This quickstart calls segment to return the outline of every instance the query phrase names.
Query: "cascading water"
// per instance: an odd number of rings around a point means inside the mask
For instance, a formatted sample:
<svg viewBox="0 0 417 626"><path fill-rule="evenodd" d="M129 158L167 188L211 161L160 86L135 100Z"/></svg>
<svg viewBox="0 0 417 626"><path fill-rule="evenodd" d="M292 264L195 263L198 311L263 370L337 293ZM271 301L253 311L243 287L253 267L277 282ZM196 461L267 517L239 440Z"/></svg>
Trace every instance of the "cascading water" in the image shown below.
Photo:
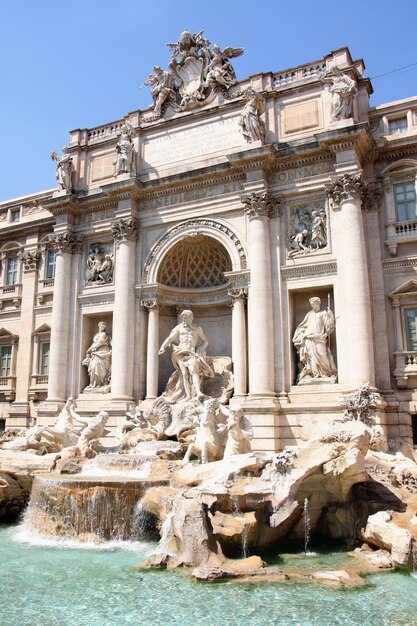
<svg viewBox="0 0 417 626"><path fill-rule="evenodd" d="M129 479L134 478L148 478L152 463L150 458L126 455L99 455L82 466L81 476L102 477L110 477L115 476L124 477Z"/></svg>
<svg viewBox="0 0 417 626"><path fill-rule="evenodd" d="M245 524L242 531L241 536L241 554L242 558L247 558L249 553L248 552L248 543L249 525ZM236 517L245 518L239 506L239 497L236 495L230 495L230 504L232 513Z"/></svg>
<svg viewBox="0 0 417 626"><path fill-rule="evenodd" d="M64 537L86 541L99 541L121 540L136 541L141 540L145 522L141 520L140 509L137 505L149 486L165 485L167 481L162 480L147 481L130 479L83 476L79 474L75 476L50 475L46 476L39 475L34 478L30 502L23 523L26 530L35 534ZM146 524L151 527L151 518L147 516Z"/></svg>
<svg viewBox="0 0 417 626"><path fill-rule="evenodd" d="M310 539L311 528L310 523L310 514L308 510L308 498L304 498L304 514L303 512L304 518L304 554L308 555L313 553L308 550Z"/></svg>
<svg viewBox="0 0 417 626"><path fill-rule="evenodd" d="M163 554L171 556L175 556L176 552L173 548L174 531L173 526L173 514L171 511L168 515L161 527L161 537L157 549L155 550L155 554Z"/></svg>
<svg viewBox="0 0 417 626"><path fill-rule="evenodd" d="M412 560L413 570L411 576L416 579L417 579L417 542L413 540L412 555Z"/></svg>

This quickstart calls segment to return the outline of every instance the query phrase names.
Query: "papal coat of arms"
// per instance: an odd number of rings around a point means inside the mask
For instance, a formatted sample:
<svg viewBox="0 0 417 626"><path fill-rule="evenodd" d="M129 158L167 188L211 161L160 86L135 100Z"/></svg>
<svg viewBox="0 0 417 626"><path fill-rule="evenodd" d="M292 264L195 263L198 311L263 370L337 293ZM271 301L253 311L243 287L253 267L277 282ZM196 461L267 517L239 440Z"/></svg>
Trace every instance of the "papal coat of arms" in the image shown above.
<svg viewBox="0 0 417 626"><path fill-rule="evenodd" d="M210 102L220 89L227 97L230 88L237 82L235 72L229 59L242 55L245 49L228 47L223 50L215 43L211 49L209 40L203 37L203 31L193 35L188 30L184 30L178 42L167 44L171 51L171 59L168 65L168 70L164 71L159 66L155 66L152 73L144 84L152 87L154 119L161 117L169 106L178 111L192 109Z"/></svg>

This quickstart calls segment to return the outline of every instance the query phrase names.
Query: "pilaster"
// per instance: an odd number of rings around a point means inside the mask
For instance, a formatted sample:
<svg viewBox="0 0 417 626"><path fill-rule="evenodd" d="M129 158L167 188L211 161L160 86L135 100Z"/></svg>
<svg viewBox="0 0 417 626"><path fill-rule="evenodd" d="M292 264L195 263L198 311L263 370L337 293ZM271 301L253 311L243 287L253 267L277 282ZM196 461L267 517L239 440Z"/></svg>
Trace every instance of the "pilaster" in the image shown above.
<svg viewBox="0 0 417 626"><path fill-rule="evenodd" d="M38 235L29 236L27 243L32 247L20 253L19 258L22 268L22 292L20 312L19 348L16 361L16 391L15 400L10 408L9 415L16 426L25 427L29 425L28 419L30 414L28 392L30 382L32 359L32 336L34 320L33 310L35 302L36 278L40 254L36 248Z"/></svg>

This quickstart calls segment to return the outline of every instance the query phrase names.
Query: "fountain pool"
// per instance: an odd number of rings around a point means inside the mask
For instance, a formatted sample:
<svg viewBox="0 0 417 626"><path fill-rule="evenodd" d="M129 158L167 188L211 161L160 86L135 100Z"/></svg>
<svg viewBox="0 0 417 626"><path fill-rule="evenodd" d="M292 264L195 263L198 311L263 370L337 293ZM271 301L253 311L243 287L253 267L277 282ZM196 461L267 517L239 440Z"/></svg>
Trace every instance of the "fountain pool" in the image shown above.
<svg viewBox="0 0 417 626"><path fill-rule="evenodd" d="M188 625L203 626L265 626L269 625L330 626L417 626L417 580L406 573L387 573L370 576L368 586L352 590L333 589L313 584L241 583L235 581L204 583L190 579L181 571L140 570L136 567L156 546L152 543L114 542L97 545L78 544L74 541L51 538L34 539L26 533L22 526L0 526L0 575L3 582L0 588L0 622L2 626L139 626ZM341 553L319 554L320 568L339 569L341 562ZM294 568L294 558L284 558L279 567ZM307 563L312 564L315 558L310 558Z"/></svg>

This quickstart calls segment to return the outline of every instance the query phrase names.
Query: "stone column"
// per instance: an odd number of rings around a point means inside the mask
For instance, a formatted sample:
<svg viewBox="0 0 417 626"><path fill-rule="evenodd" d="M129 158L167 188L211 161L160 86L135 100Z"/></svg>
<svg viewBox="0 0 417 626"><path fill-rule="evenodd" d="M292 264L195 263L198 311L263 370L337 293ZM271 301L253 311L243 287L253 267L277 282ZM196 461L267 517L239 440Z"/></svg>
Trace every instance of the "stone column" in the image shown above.
<svg viewBox="0 0 417 626"><path fill-rule="evenodd" d="M135 297L134 293L135 275L135 251L137 235L137 223L132 219L120 219L111 226L116 245L115 264L115 292L113 322L112 353L112 365L111 388L112 400L129 401L133 400L134 345L135 329Z"/></svg>
<svg viewBox="0 0 417 626"><path fill-rule="evenodd" d="M142 305L148 312L148 333L147 340L146 391L146 399L155 399L158 395L159 369L159 304L158 300L150 300L148 301L143 301Z"/></svg>
<svg viewBox="0 0 417 626"><path fill-rule="evenodd" d="M245 309L246 291L243 289L231 289L228 293L232 302L232 355L234 375L234 397L238 396L242 397L246 395L247 391L247 357L246 334L246 324Z"/></svg>
<svg viewBox="0 0 417 626"><path fill-rule="evenodd" d="M269 224L269 219L272 209L272 201L264 191L263 193L253 193L241 200L245 205L245 212L250 219L249 234L250 282L248 301L249 355L249 392L251 396L274 396L274 347L272 301L272 287Z"/></svg>
<svg viewBox="0 0 417 626"><path fill-rule="evenodd" d="M372 344L373 338L371 319L371 305L370 290L362 213L362 200L365 190L365 186L361 174L343 174L326 187L327 192L333 203L333 207L341 209L341 220L339 236L339 245L341 249L341 259L344 269L343 275L344 283L343 287L345 295L343 311L338 311L338 315L343 315L348 334L347 338L348 346L345 352L349 360L347 371L349 380L339 382L349 382L352 388L358 387L367 382L374 386L375 381Z"/></svg>
<svg viewBox="0 0 417 626"><path fill-rule="evenodd" d="M69 335L71 280L71 268L72 256L78 249L80 245L80 238L68 232L51 237L51 243L56 251L56 259L54 285L54 291L51 326L51 341L49 363L48 392L47 402L65 402L67 393L66 385L69 349Z"/></svg>

